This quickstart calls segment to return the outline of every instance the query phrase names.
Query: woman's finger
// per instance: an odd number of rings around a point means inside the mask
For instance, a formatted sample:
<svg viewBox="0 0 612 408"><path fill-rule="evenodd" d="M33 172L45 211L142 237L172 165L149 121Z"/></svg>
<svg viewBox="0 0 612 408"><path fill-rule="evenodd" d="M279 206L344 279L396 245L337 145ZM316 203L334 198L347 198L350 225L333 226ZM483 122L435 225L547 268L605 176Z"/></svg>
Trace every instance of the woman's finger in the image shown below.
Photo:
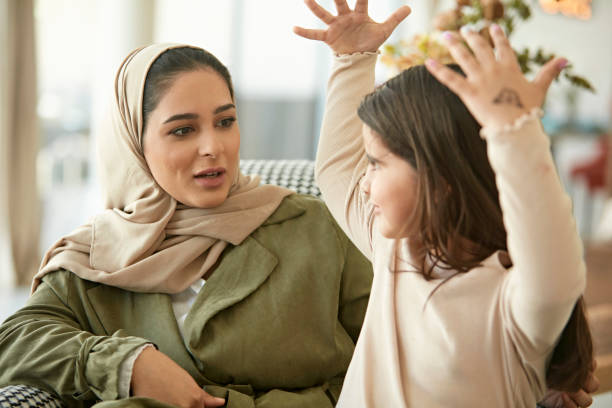
<svg viewBox="0 0 612 408"><path fill-rule="evenodd" d="M204 406L205 408L212 407L221 407L225 406L226 402L226 400L222 398L214 397L209 394L205 392L204 391L203 398L204 402Z"/></svg>
<svg viewBox="0 0 612 408"><path fill-rule="evenodd" d="M346 1L347 0L334 0L338 14L339 15L346 14L350 12L351 11Z"/></svg>
<svg viewBox="0 0 612 408"><path fill-rule="evenodd" d="M455 61L459 64L464 72L468 77L475 76L479 76L481 69L473 55L455 34L447 31L443 35L450 53Z"/></svg>
<svg viewBox="0 0 612 408"><path fill-rule="evenodd" d="M493 50L488 41L487 41L478 33L469 29L465 29L461 30L461 34L468 44L481 65L489 66L489 67L496 63L495 56Z"/></svg>
<svg viewBox="0 0 612 408"><path fill-rule="evenodd" d="M329 25L333 23L336 18L330 13L322 7L314 0L303 0L307 6L313 13L317 17L326 24Z"/></svg>
<svg viewBox="0 0 612 408"><path fill-rule="evenodd" d="M308 29L294 25L293 29L294 33L302 37L312 40L325 41L326 35L326 30L316 29Z"/></svg>
<svg viewBox="0 0 612 408"><path fill-rule="evenodd" d="M368 0L357 0L355 6L354 11L358 13L362 13L367 14L368 10Z"/></svg>
<svg viewBox="0 0 612 408"><path fill-rule="evenodd" d="M534 79L533 83L541 89L545 93L548 89L552 82L554 80L567 64L567 60L564 58L554 58L543 66L538 73Z"/></svg>
<svg viewBox="0 0 612 408"><path fill-rule="evenodd" d="M562 396L563 401L564 405L564 408L578 408L578 407L569 396L565 393L563 393Z"/></svg>
<svg viewBox="0 0 612 408"><path fill-rule="evenodd" d="M460 97L466 96L472 92L472 88L465 77L432 59L428 59L425 64L430 73L439 81Z"/></svg>
<svg viewBox="0 0 612 408"><path fill-rule="evenodd" d="M600 385L599 379L594 375L594 371L596 368L596 364L594 360L592 370L589 374L585 383L583 387L584 390L589 393L593 393L598 390L598 389Z"/></svg>
<svg viewBox="0 0 612 408"><path fill-rule="evenodd" d="M575 393L569 394L569 396L576 405L582 408L583 408L587 407L591 405L593 401L591 397L585 392L581 390Z"/></svg>
<svg viewBox="0 0 612 408"><path fill-rule="evenodd" d="M403 6L398 8L395 12L388 17L382 25L385 32L389 34L394 31L397 26L412 12L409 6Z"/></svg>

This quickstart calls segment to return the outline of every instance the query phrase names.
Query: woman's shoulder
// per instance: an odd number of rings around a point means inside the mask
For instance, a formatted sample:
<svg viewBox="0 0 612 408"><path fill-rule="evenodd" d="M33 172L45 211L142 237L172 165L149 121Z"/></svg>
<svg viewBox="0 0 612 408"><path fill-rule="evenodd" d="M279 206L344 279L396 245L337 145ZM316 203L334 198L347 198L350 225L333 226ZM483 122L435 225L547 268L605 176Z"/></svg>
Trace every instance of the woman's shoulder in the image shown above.
<svg viewBox="0 0 612 408"><path fill-rule="evenodd" d="M81 278L76 274L68 270L62 268L51 272L42 277L42 282L36 290L36 292L41 290L54 292L56 296L65 301L70 297L78 297L82 296L91 289L102 284Z"/></svg>
<svg viewBox="0 0 612 408"><path fill-rule="evenodd" d="M295 193L285 197L277 209L266 221L263 225L267 225L281 222L292 219L306 218L308 219L317 218L324 222L333 222L333 219L324 202L319 198L311 195Z"/></svg>
<svg viewBox="0 0 612 408"><path fill-rule="evenodd" d="M53 287L66 287L70 285L75 285L82 286L88 288L99 285L99 283L88 281L79 277L75 273L63 268L45 274L42 278L42 282Z"/></svg>
<svg viewBox="0 0 612 408"><path fill-rule="evenodd" d="M311 195L295 193L285 197L277 209L262 225L260 229L265 231L267 226L283 224L283 229L274 228L275 234L282 233L281 231L293 234L299 229L300 235L313 236L317 237L317 240L323 240L333 238L343 242L348 240L335 221L324 202L319 198Z"/></svg>

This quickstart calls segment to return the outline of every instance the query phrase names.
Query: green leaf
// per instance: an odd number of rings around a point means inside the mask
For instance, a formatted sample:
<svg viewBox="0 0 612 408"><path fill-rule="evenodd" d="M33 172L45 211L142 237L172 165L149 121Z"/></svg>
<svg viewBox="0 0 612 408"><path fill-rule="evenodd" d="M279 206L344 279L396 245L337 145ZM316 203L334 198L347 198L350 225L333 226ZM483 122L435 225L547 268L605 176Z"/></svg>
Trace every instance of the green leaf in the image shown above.
<svg viewBox="0 0 612 408"><path fill-rule="evenodd" d="M564 73L564 77L568 79L572 85L576 86L576 87L585 89L595 94L595 90L591 83L585 78L577 75L572 74L566 70Z"/></svg>

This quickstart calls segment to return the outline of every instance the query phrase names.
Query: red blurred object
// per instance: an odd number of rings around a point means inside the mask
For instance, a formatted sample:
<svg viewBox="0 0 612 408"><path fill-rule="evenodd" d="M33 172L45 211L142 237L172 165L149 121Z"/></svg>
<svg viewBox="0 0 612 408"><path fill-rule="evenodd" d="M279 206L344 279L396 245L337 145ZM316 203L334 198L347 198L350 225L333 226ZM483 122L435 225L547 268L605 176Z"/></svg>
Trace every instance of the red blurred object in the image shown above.
<svg viewBox="0 0 612 408"><path fill-rule="evenodd" d="M609 138L607 135L603 135L599 140L597 144L597 150L594 157L576 165L569 171L572 178L582 178L586 180L589 191L593 192L597 190L606 188L606 182L607 162L609 159L610 147L609 142Z"/></svg>

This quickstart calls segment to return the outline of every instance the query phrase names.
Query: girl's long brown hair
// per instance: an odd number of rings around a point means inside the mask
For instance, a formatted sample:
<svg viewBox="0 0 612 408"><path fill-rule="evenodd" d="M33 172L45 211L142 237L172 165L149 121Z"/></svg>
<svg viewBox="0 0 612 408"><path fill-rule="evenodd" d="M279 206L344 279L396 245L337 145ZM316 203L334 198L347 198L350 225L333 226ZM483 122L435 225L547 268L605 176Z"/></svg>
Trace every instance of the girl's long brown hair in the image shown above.
<svg viewBox="0 0 612 408"><path fill-rule="evenodd" d="M384 144L395 154L410 163L418 175L416 206L409 221L418 241L415 257L419 271L429 280L435 266L466 273L497 251L507 251L507 240L494 173L489 163L485 141L479 136L480 126L457 96L433 77L424 66L415 66L394 77L364 99L358 110L358 114L362 121L379 134ZM592 341L585 313L584 301L580 297L555 349L547 373L547 386L573 393L583 386L592 368L593 352ZM453 70L462 73L458 65L449 65Z"/></svg>

